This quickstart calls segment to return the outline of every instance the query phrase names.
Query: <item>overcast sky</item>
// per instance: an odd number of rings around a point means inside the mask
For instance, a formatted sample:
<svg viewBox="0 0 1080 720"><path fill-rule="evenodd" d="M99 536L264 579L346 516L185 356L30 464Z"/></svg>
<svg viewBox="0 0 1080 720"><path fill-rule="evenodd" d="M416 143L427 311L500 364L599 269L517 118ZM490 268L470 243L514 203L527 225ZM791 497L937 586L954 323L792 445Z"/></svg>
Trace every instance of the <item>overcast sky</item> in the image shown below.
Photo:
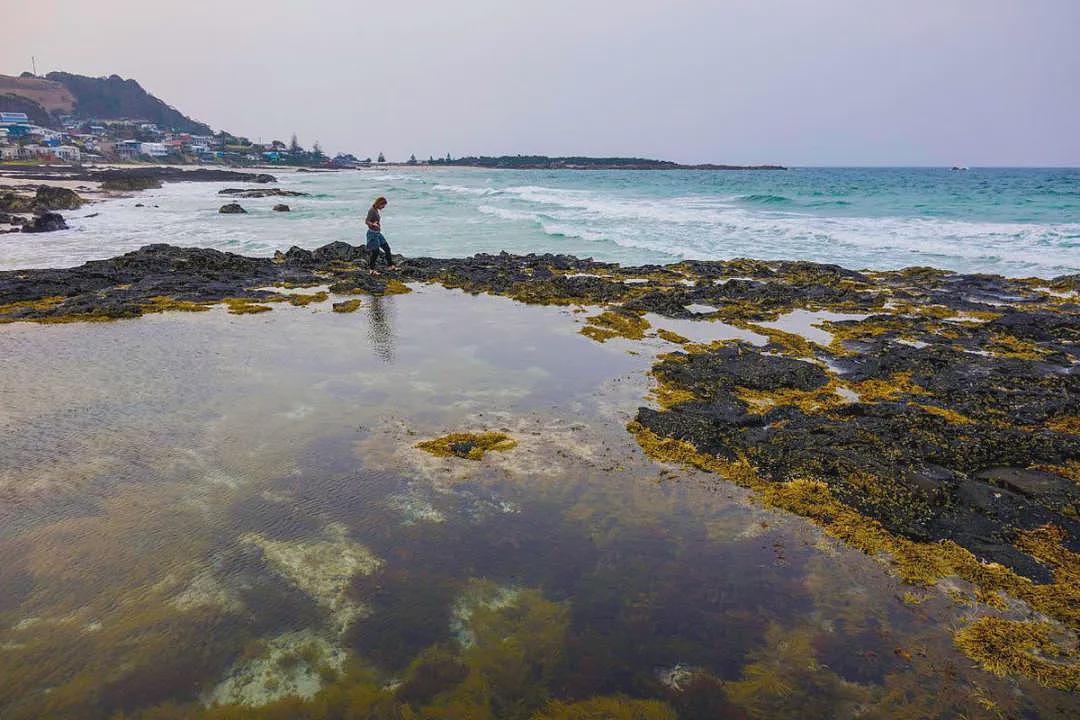
<svg viewBox="0 0 1080 720"><path fill-rule="evenodd" d="M52 70L136 78L144 88L198 120L253 138L287 140L294 130L306 147L318 139L325 150L403 159L409 156L522 153L650 156L687 162L780 163L792 165L898 164L907 165L1080 165L1080 0L458 0L450 2L340 0L153 3L142 0L2 0L6 30L0 43L0 72L15 74L29 69L34 54L40 74Z"/></svg>

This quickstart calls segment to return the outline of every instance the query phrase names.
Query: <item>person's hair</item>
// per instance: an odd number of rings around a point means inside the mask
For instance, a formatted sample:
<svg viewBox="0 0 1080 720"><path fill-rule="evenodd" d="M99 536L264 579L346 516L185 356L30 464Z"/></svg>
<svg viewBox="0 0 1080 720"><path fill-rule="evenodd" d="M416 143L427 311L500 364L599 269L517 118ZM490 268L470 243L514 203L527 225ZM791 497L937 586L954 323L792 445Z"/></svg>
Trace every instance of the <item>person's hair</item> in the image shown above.
<svg viewBox="0 0 1080 720"><path fill-rule="evenodd" d="M385 197L381 196L379 196L374 200L373 205L374 206L382 204L387 204L387 201Z"/></svg>

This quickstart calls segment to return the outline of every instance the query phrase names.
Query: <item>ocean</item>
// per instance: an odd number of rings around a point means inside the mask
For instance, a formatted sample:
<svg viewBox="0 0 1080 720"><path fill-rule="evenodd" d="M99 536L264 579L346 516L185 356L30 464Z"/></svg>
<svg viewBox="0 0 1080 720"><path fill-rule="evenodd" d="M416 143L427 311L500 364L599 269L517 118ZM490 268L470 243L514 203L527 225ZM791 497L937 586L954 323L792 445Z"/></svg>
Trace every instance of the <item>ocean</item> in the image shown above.
<svg viewBox="0 0 1080 720"><path fill-rule="evenodd" d="M10 234L0 244L0 268L61 267L112 256L154 242L210 247L252 255L268 255L293 245L311 248L336 240L362 243L364 213L375 195L386 195L390 204L384 214L384 230L395 252L408 255L461 256L482 252L562 253L632 264L741 257L813 260L856 268L889 269L922 264L957 271L1045 277L1080 272L1080 169L973 169L957 172L942 168L796 168L785 171L525 171L396 167L331 173L280 173L280 187L311 193L310 197L242 200L248 215L220 215L217 210L227 199L216 194L226 184L204 183L171 184L135 197L89 206L68 215L70 230L43 236ZM283 200L293 208L289 214L271 212L272 205Z"/></svg>

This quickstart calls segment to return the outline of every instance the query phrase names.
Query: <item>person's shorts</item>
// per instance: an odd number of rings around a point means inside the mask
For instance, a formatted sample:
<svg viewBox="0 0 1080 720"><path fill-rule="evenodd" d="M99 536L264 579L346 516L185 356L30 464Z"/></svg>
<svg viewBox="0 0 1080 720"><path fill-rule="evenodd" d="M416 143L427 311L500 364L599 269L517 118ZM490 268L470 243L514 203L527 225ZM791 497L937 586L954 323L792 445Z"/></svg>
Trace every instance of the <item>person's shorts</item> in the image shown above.
<svg viewBox="0 0 1080 720"><path fill-rule="evenodd" d="M368 230L366 236L366 246L368 250L376 250L383 246L387 245L387 242L381 232L377 232L372 230Z"/></svg>

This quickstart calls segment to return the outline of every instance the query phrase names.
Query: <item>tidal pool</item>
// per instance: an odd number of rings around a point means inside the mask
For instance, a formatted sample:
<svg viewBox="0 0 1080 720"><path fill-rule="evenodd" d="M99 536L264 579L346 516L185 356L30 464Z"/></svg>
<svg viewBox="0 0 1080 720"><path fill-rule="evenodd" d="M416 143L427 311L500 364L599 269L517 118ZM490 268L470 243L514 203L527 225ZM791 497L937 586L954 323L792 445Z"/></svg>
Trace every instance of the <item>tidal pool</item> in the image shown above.
<svg viewBox="0 0 1080 720"><path fill-rule="evenodd" d="M659 343L595 342L580 335L576 313L427 287L406 295L364 299L356 313L333 313L329 302L239 318L223 312L173 313L105 324L0 325L0 430L0 718L36 717L717 718L1076 717L1076 697L984 673L953 648L951 633L969 611L944 592L905 587L878 560L844 548L804 520L757 506L747 492L695 471L658 464L643 455L624 426L649 393L647 371ZM518 445L476 460L429 455L415 444L456 431L505 432Z"/></svg>

